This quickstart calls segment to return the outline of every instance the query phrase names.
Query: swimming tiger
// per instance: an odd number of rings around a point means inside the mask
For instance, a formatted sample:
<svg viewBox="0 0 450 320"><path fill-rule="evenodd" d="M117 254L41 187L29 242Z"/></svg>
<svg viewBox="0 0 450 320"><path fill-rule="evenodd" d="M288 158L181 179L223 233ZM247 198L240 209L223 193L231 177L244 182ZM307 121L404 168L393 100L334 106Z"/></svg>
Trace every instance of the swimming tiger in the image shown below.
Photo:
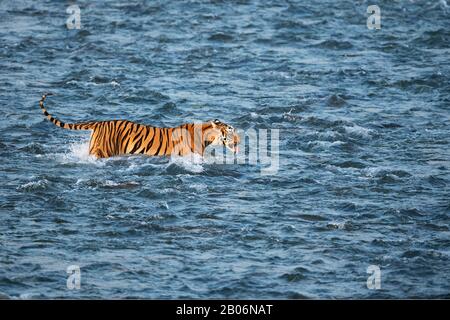
<svg viewBox="0 0 450 320"><path fill-rule="evenodd" d="M131 154L143 154L151 156L168 156L175 155L184 156L192 153L196 153L203 156L206 147L210 145L223 145L235 153L237 153L240 140L239 136L236 132L235 128L216 119L208 122L199 124L189 123L170 128L162 128L141 124L126 120L96 121L77 123L65 123L55 118L49 114L44 106L44 102L47 96L52 95L51 92L43 95L39 103L44 114L52 123L61 128L73 130L92 130L89 148L89 154L99 158L105 158L122 155Z"/></svg>

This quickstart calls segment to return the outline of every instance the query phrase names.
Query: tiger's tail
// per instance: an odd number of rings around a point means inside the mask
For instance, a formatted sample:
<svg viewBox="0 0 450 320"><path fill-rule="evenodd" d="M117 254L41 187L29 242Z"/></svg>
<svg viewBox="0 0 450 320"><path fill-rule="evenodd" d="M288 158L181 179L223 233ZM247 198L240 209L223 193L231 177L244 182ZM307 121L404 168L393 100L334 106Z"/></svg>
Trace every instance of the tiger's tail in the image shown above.
<svg viewBox="0 0 450 320"><path fill-rule="evenodd" d="M40 107L42 110L44 114L51 122L57 126L65 129L76 130L86 130L93 129L95 122L79 123L65 123L55 118L49 114L44 106L44 102L47 97L47 96L54 95L51 93L47 93L45 94L44 94L39 102Z"/></svg>

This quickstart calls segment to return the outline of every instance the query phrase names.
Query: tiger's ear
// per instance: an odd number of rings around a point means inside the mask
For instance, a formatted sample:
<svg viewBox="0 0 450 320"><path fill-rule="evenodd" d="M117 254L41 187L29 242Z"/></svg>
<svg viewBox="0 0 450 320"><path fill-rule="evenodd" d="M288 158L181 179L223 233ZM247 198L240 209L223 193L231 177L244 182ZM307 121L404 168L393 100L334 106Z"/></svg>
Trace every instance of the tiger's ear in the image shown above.
<svg viewBox="0 0 450 320"><path fill-rule="evenodd" d="M218 126L217 125L221 123L218 119L214 119L216 120L212 120L210 121L212 125L214 128Z"/></svg>

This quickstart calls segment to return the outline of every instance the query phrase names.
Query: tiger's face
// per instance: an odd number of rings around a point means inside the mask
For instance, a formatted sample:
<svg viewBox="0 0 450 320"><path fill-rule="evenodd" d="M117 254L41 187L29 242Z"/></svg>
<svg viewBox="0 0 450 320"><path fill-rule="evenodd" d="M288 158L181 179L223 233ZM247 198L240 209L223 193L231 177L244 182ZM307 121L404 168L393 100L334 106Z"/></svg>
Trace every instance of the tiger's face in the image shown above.
<svg viewBox="0 0 450 320"><path fill-rule="evenodd" d="M240 137L236 132L235 128L230 125L223 123L217 119L211 121L212 127L210 139L211 144L216 145L223 145L234 153L238 153L239 150L238 145L240 142Z"/></svg>

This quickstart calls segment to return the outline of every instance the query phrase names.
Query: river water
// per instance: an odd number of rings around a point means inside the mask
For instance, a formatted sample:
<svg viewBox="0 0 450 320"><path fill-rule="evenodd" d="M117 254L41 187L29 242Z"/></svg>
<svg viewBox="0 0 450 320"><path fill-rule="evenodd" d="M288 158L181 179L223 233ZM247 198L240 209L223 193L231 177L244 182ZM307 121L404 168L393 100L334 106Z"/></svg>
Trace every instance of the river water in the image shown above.
<svg viewBox="0 0 450 320"><path fill-rule="evenodd" d="M76 1L80 9L80 29L68 29L66 10L72 1L1 1L0 6L0 173L0 296L12 298L447 298L450 293L450 187L450 62L450 8L445 1L377 1L381 11L381 29L367 29L368 1ZM37 102L44 91L56 93L46 101L50 113L66 122L94 120L126 119L157 126L173 126L192 121L204 121L217 118L244 131L279 133L278 168L270 174L262 174L262 164L216 164L198 157L193 159L130 157L96 160L88 156L89 133L59 129L44 118ZM68 266L80 267L80 290L67 287ZM381 270L379 289L368 289L369 265Z"/></svg>

